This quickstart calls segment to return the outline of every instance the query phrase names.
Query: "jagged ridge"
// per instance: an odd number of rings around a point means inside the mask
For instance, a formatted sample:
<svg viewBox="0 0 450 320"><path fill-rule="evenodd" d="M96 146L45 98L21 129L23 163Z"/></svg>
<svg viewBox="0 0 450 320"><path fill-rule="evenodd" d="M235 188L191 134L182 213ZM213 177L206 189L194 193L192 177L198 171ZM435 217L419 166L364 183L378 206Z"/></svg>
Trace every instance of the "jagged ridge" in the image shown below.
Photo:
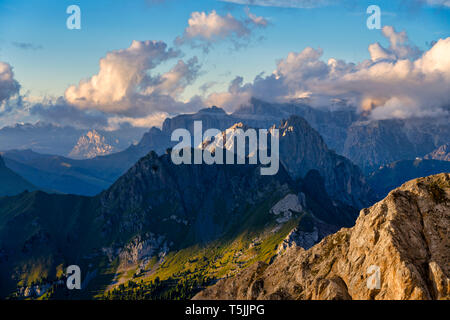
<svg viewBox="0 0 450 320"><path fill-rule="evenodd" d="M387 197L370 208L362 210L355 226L349 229L342 229L337 233L327 237L308 251L295 246L290 247L277 257L272 264L258 263L247 269L235 277L221 281L197 295L195 299L450 299L450 293L450 246L449 242L450 222L450 174L445 173L437 175L413 180L390 192ZM380 288L369 289L367 283L369 266L378 266L380 271Z"/></svg>

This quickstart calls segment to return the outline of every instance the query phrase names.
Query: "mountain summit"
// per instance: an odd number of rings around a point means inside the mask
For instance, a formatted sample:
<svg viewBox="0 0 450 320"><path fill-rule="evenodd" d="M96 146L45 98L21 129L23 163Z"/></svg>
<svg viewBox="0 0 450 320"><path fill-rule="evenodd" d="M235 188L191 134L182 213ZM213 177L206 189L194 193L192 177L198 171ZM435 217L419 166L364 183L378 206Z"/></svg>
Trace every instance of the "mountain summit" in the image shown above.
<svg viewBox="0 0 450 320"><path fill-rule="evenodd" d="M97 156L108 155L114 151L114 147L106 143L105 137L101 136L96 130L93 130L80 137L77 143L69 154L69 157L76 159L88 159L93 158Z"/></svg>
<svg viewBox="0 0 450 320"><path fill-rule="evenodd" d="M444 173L437 175L413 180L390 192L387 197L370 208L362 210L355 226L349 229L342 229L337 233L327 237L318 244L307 251L300 247L293 245L284 250L271 264L257 263L245 270L235 277L222 280L197 295L195 299L369 299L450 299L450 255L448 235L450 231L450 174ZM379 275L379 282L375 277Z"/></svg>

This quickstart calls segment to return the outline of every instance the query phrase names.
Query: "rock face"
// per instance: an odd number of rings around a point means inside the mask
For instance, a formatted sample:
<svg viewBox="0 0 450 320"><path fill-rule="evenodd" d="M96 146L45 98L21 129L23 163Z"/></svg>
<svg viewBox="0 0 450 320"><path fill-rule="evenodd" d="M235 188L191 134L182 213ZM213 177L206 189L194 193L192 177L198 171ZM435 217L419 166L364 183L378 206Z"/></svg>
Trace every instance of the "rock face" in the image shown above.
<svg viewBox="0 0 450 320"><path fill-rule="evenodd" d="M371 121L358 121L353 123L347 130L347 136L342 154L361 167L364 172L368 173L379 166L400 160L414 159L417 157L423 157L434 150L439 146L449 143L448 138L450 135L449 117L445 116L438 118L423 118L375 120Z"/></svg>
<svg viewBox="0 0 450 320"><path fill-rule="evenodd" d="M249 126L267 128L280 121L288 118L292 115L297 115L303 118L316 130L317 130L324 139L327 145L338 153L342 152L347 129L359 117L355 111L347 108L338 108L335 110L331 107L325 110L314 108L303 103L273 103L265 102L252 97L248 103L243 105L235 111L232 115Z"/></svg>
<svg viewBox="0 0 450 320"><path fill-rule="evenodd" d="M290 246L279 255L272 264L256 263L233 278L225 279L199 293L194 299L450 299L450 293L450 197L450 174L445 173L410 181L389 193L387 197L370 208L362 210L355 226L349 229L344 229L324 239L318 244L307 251L296 246Z"/></svg>
<svg viewBox="0 0 450 320"><path fill-rule="evenodd" d="M280 161L287 170L293 179L303 178L312 170L317 170L324 179L326 191L331 198L359 209L365 207L373 202L370 196L370 190L360 169L345 157L337 155L334 151L328 149L326 144L320 134L308 124L306 120L299 116L290 116L287 120L283 120L278 127L279 131L279 135ZM218 147L223 148L229 151L235 149L235 138L239 136L243 139L244 133L250 128L242 123L237 123L214 137L212 142L203 141L202 147L210 152L215 151ZM246 154L249 158L257 156L259 146L256 143L251 146L246 145Z"/></svg>
<svg viewBox="0 0 450 320"><path fill-rule="evenodd" d="M345 157L338 155L328 148L319 133L315 130L302 118L298 116L292 116L286 121L282 122L279 128L280 132L280 160L294 179L305 177L310 170L317 170L324 179L326 190L330 197L357 208L362 208L372 203L370 196L370 190L360 169Z"/></svg>
<svg viewBox="0 0 450 320"><path fill-rule="evenodd" d="M248 207L263 202L279 193L282 197L293 184L286 171L281 168L275 176L264 176L259 173L260 168L256 165L190 165L186 164L178 165L173 164L168 154L159 157L154 151L141 160L105 192L101 194L102 210L105 221L104 226L105 233L133 234L147 229L157 234L168 233L175 243L186 244L188 234L195 241L205 242L216 239L225 232L236 228L241 225Z"/></svg>
<svg viewBox="0 0 450 320"><path fill-rule="evenodd" d="M355 123L348 129L343 154L357 164L364 170L369 171L381 164L389 163L397 160L412 159L416 158L416 146L411 142L403 131L403 122L400 120L380 120L382 121L362 122Z"/></svg>
<svg viewBox="0 0 450 320"><path fill-rule="evenodd" d="M69 154L69 157L76 159L90 159L98 156L107 155L113 152L114 148L110 145L106 143L105 138L99 134L96 130L92 130L85 135L79 138L77 143Z"/></svg>
<svg viewBox="0 0 450 320"><path fill-rule="evenodd" d="M164 153L166 149L172 145L170 139L170 135L163 132L158 128L152 127L149 131L145 133L141 140L135 147L135 152L138 151L138 153L144 155L151 151L155 151L156 153L160 155Z"/></svg>
<svg viewBox="0 0 450 320"><path fill-rule="evenodd" d="M441 146L435 150L424 157L426 159L438 160L445 161L450 161L450 143L449 143Z"/></svg>

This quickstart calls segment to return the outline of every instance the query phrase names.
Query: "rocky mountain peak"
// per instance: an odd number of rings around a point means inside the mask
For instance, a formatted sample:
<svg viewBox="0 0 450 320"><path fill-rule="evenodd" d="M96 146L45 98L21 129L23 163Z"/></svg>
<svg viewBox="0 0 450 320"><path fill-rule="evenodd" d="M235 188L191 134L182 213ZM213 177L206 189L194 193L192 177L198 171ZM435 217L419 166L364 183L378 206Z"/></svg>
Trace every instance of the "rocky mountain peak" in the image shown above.
<svg viewBox="0 0 450 320"><path fill-rule="evenodd" d="M88 159L103 155L108 155L114 151L114 147L106 143L105 137L100 135L96 130L91 130L81 137L79 139L77 143L69 154L69 157L76 159Z"/></svg>
<svg viewBox="0 0 450 320"><path fill-rule="evenodd" d="M310 170L317 170L324 179L326 190L331 198L339 200L356 208L361 208L370 204L371 200L369 195L370 191L366 183L363 175L359 168L346 158L338 155L327 147L320 134L308 124L306 120L299 116L290 116L288 120L284 120L279 127L280 133L280 160L294 179L305 177Z"/></svg>
<svg viewBox="0 0 450 320"><path fill-rule="evenodd" d="M450 233L450 174L443 173L433 176L412 180L390 192L386 198L367 209L362 210L353 228L345 229L327 237L309 250L294 246L287 247L271 264L257 263L232 278L222 280L197 295L195 299L387 299L450 299L450 246L448 234Z"/></svg>
<svg viewBox="0 0 450 320"><path fill-rule="evenodd" d="M439 160L446 161L450 161L450 143L449 143L442 145L424 157L426 159Z"/></svg>

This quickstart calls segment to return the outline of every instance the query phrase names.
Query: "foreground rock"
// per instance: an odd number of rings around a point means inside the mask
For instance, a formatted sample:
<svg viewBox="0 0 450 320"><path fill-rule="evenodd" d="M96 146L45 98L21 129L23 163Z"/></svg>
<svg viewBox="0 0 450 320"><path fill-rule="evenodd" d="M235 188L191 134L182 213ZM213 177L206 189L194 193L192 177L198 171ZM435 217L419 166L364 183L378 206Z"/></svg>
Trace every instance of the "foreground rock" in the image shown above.
<svg viewBox="0 0 450 320"><path fill-rule="evenodd" d="M233 278L225 279L199 293L194 299L450 299L450 174L444 173L437 175L413 180L390 192L387 197L370 208L362 210L355 226L349 229L343 229L325 239L308 251L294 245L289 247L278 256L272 264L256 263ZM377 290L376 274L379 269L379 285Z"/></svg>

